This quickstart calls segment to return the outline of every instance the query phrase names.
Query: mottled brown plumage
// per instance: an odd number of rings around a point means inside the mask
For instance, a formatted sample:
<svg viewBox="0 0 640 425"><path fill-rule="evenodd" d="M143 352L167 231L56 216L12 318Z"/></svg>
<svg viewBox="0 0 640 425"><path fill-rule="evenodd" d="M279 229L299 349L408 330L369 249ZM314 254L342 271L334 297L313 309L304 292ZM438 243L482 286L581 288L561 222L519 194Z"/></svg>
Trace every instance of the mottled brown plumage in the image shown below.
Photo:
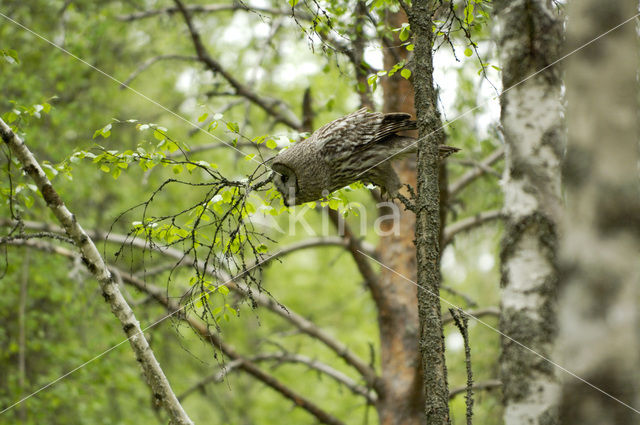
<svg viewBox="0 0 640 425"><path fill-rule="evenodd" d="M286 205L294 205L317 200L336 190L346 186L359 180L377 185L391 197L395 197L401 184L389 161L417 152L416 138L398 135L398 132L416 129L416 124L407 113L370 113L364 108L335 120L321 127L307 139L297 143L281 152L273 159L271 166L275 172L273 179L274 185L282 195ZM440 149L440 157L443 158L460 149L442 145Z"/></svg>

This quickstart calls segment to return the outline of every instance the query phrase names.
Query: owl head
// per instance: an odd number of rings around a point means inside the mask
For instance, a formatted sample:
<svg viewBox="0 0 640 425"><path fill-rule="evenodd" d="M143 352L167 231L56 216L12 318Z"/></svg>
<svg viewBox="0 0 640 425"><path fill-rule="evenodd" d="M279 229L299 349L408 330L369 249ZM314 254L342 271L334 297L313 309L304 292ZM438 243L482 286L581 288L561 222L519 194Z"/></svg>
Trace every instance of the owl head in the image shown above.
<svg viewBox="0 0 640 425"><path fill-rule="evenodd" d="M285 206L291 206L296 205L296 198L298 191L298 182L296 174L292 169L281 163L275 163L271 165L274 172L272 182L281 195L284 202Z"/></svg>

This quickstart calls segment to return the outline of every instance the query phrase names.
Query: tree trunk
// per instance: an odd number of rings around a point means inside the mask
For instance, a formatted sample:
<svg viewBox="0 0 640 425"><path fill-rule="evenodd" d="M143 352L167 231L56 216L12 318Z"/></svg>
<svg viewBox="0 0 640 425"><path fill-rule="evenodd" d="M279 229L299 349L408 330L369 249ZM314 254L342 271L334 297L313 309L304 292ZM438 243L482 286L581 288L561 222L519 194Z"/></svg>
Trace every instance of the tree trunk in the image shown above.
<svg viewBox="0 0 640 425"><path fill-rule="evenodd" d="M416 214L416 233L415 237L417 264L418 306L420 329L420 347L422 359L426 422L430 424L450 424L449 416L447 374L444 352L444 342L439 295L440 277L439 267L440 223L439 163L438 146L444 139L444 133L437 105L437 96L433 80L433 43L434 39L432 18L436 9L441 3L435 0L418 0L413 2L409 17L409 22L414 36L415 54L413 62L413 82L419 134L424 139L418 145L417 169L418 169L418 191L415 208Z"/></svg>
<svg viewBox="0 0 640 425"><path fill-rule="evenodd" d="M561 252L563 274L560 302L560 331L558 341L558 361L597 389L574 377L563 375L560 419L565 424L637 424L640 412L638 312L640 269L640 201L638 191L637 69L638 57L636 28L634 19L569 57L567 61L567 84L569 145L564 170L567 203ZM604 2L592 0L570 2L567 50L572 51L637 14L637 1Z"/></svg>
<svg viewBox="0 0 640 425"><path fill-rule="evenodd" d="M561 161L564 145L560 70L553 66L531 78L527 78L557 59L562 39L562 18L549 0L519 0L494 2L501 32L498 40L502 70L501 122L505 140L505 169L503 181L505 229L501 249L501 302L500 329L508 338L503 337L500 364L500 374L503 385L504 420L506 425L525 424L529 425L556 424L559 386L553 365L522 347L519 343L548 358L557 331L556 300L558 273L556 257L558 235L556 222L560 208Z"/></svg>
<svg viewBox="0 0 640 425"><path fill-rule="evenodd" d="M376 406L381 425L418 425L424 423L424 393L422 383L422 373L418 341L418 325L417 288L392 271L382 268L379 282L386 299L386 308L379 311L379 324L381 344L381 373L384 391L380 396ZM398 232L393 232L391 220L382 221L380 225L384 236L381 236L378 249L381 263L416 282L416 261L413 241L415 236L415 214L396 203L396 209L399 213ZM411 83L397 73L392 77L385 78L381 81L384 92L384 112L404 112L415 115L413 99L414 95ZM411 157L393 163L401 182L416 187L416 159ZM407 50L403 47L384 48L384 69L391 69L399 60L406 59ZM386 25L393 28L399 28L407 19L403 12L393 13L387 12ZM380 217L391 215L391 207L385 206L380 209ZM390 44L395 46L401 44L396 34ZM407 191L401 191L408 197Z"/></svg>

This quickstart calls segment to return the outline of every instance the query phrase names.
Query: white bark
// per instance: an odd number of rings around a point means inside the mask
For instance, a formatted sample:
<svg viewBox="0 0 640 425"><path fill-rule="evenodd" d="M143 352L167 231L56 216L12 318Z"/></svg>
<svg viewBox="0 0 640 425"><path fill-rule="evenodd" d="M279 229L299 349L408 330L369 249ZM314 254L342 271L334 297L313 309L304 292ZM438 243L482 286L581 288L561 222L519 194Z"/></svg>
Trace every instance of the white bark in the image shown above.
<svg viewBox="0 0 640 425"><path fill-rule="evenodd" d="M565 423L626 425L638 423L640 416L640 347L638 305L640 298L640 203L638 173L637 75L638 69L638 49L635 19L573 54L567 61L567 87L569 144L564 170L567 201L567 210L563 224L564 235L561 247L561 257L564 276L560 301L560 331L558 341L558 360L600 391L573 377L567 376L563 383L561 417ZM567 41L569 52L633 17L637 12L638 1L602 2L598 0L582 0L570 2Z"/></svg>
<svg viewBox="0 0 640 425"><path fill-rule="evenodd" d="M9 148L22 164L24 170L36 184L47 204L67 233L81 251L83 260L87 268L99 282L104 298L109 303L113 313L121 323L145 375L147 382L152 389L154 400L166 410L173 424L187 425L192 423L173 392L169 383L154 355L133 312L120 292L117 284L112 277L95 245L77 221L75 216L68 210L35 158L23 142L1 118L0 120L0 135Z"/></svg>
<svg viewBox="0 0 640 425"><path fill-rule="evenodd" d="M501 99L501 120L506 144L505 155L505 173L503 177L505 232L501 254L502 288L500 325L502 332L545 357L550 355L556 329L555 306L555 294L557 282L556 251L556 220L560 207L560 168L563 140L561 81L557 70L549 69L523 82L528 77L554 60L559 50L562 18L557 15L548 1L539 0L496 1L496 8L501 30L499 40L505 92ZM502 339L501 378L503 385L504 419L507 425L524 424L528 425L557 423L557 407L560 389L553 366L506 338Z"/></svg>

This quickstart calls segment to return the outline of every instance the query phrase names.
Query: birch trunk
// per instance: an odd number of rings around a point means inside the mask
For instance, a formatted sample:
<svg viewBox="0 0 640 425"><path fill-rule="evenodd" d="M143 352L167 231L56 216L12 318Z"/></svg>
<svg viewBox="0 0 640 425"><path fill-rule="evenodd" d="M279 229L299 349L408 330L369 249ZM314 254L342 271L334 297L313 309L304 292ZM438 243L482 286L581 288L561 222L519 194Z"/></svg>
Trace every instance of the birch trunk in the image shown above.
<svg viewBox="0 0 640 425"><path fill-rule="evenodd" d="M505 170L503 178L505 227L501 250L501 303L500 328L502 332L545 357L550 357L557 329L556 306L558 271L556 262L557 244L557 219L560 207L561 160L564 147L564 133L560 70L553 66L530 78L526 79L557 59L562 39L562 19L551 1L545 0L496 1L495 5L500 32L498 39L502 71L501 121L505 142ZM558 424L558 401L560 389L553 365L503 336L501 343L500 375L503 383L504 420L506 425Z"/></svg>
<svg viewBox="0 0 640 425"><path fill-rule="evenodd" d="M608 394L604 394L568 374L562 385L561 421L568 424L637 424L640 419L639 375L640 354L638 311L640 272L640 203L638 173L637 83L638 57L637 33L634 19L575 53L567 61L566 76L567 85L569 145L564 170L567 203L561 252L563 275L560 302L560 330L558 345L559 362L579 376ZM637 14L638 1L603 2L596 0L570 1L567 51L572 51Z"/></svg>

